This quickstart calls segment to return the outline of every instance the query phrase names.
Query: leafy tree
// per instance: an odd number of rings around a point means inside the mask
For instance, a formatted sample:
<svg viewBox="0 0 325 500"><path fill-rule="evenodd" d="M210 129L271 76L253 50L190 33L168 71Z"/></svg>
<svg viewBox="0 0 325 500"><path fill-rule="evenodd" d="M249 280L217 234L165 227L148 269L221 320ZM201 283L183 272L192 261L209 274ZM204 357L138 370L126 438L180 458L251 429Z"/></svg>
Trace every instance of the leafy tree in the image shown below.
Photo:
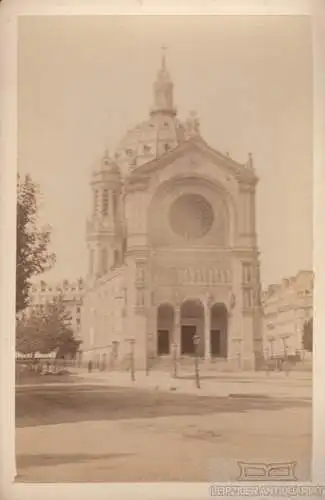
<svg viewBox="0 0 325 500"><path fill-rule="evenodd" d="M33 355L37 352L43 352L44 348L44 342L42 328L42 317L39 310L34 308L29 311L29 314L21 314L19 319L17 319L16 328L16 350L21 353L28 354L33 354Z"/></svg>
<svg viewBox="0 0 325 500"><path fill-rule="evenodd" d="M43 309L36 307L32 308L29 312L24 314L17 322L16 347L17 351L24 353L30 353L35 355L36 352L45 353L56 351L56 357L63 357L67 355L74 357L79 347L81 342L75 339L73 330L71 324L71 317L67 311L62 296L59 296L51 302L45 304Z"/></svg>
<svg viewBox="0 0 325 500"><path fill-rule="evenodd" d="M29 305L29 291L31 284L31 278L44 272L51 268L55 261L55 256L47 250L50 240L50 231L46 228L38 226L38 205L37 201L38 195L37 186L27 174L23 180L18 175L17 184L17 238L16 261L16 314L22 311Z"/></svg>
<svg viewBox="0 0 325 500"><path fill-rule="evenodd" d="M303 332L303 345L304 349L310 352L314 351L313 350L313 320L311 317L309 320L305 322Z"/></svg>

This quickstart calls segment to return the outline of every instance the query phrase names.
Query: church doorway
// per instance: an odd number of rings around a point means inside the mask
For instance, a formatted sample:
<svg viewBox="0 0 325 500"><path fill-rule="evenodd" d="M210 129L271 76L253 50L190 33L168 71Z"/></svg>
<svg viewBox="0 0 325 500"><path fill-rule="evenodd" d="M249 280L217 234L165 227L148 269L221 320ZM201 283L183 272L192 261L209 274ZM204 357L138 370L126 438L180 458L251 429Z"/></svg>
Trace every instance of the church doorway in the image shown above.
<svg viewBox="0 0 325 500"><path fill-rule="evenodd" d="M198 346L198 354L203 356L204 344L203 340L204 332L204 309L202 303L197 300L187 300L182 304L181 309L181 350L180 348L181 355L187 356L188 355L193 355L195 352L194 336L198 335L200 338Z"/></svg>
<svg viewBox="0 0 325 500"><path fill-rule="evenodd" d="M161 355L168 355L170 352L170 340L169 338L170 334L168 330L158 330L158 354Z"/></svg>
<svg viewBox="0 0 325 500"><path fill-rule="evenodd" d="M226 306L223 304L215 304L211 309L211 322L210 343L211 357L227 357L228 347L227 345L228 341L228 334L227 330L228 326L228 314Z"/></svg>
<svg viewBox="0 0 325 500"><path fill-rule="evenodd" d="M172 336L174 321L174 311L173 307L169 304L162 304L158 307L157 316L157 352L158 356L169 355L170 353L170 348L172 340Z"/></svg>
<svg viewBox="0 0 325 500"><path fill-rule="evenodd" d="M184 355L192 355L194 352L194 337L196 334L196 326L194 325L183 325L181 328L181 343L182 349L181 354Z"/></svg>
<svg viewBox="0 0 325 500"><path fill-rule="evenodd" d="M220 356L221 348L221 344L220 340L221 334L220 330L211 330L211 355L212 357L216 357Z"/></svg>

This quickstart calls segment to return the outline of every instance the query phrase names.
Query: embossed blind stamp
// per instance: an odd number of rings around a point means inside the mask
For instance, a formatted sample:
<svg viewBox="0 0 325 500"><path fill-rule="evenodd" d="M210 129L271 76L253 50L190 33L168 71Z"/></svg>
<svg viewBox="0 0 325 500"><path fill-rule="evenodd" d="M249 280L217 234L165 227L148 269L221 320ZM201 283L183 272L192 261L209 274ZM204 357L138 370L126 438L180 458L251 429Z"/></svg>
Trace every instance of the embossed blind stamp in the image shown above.
<svg viewBox="0 0 325 500"><path fill-rule="evenodd" d="M297 464L296 462L263 463L253 462L243 462L239 461L238 464L240 470L240 474L238 477L238 481L275 481L273 482L282 481L296 481L295 469Z"/></svg>

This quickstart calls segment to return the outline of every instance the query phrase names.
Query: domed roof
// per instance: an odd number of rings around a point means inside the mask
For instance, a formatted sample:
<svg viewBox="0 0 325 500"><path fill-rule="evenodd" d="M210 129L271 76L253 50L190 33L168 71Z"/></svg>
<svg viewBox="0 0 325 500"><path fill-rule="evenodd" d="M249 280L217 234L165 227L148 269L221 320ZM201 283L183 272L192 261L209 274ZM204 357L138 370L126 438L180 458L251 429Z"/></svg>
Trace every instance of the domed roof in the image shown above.
<svg viewBox="0 0 325 500"><path fill-rule="evenodd" d="M115 161L120 167L123 174L126 174L135 168L162 155L175 148L185 139L185 130L183 126L175 116L165 113L152 113L150 118L128 131L117 147L115 155Z"/></svg>
<svg viewBox="0 0 325 500"><path fill-rule="evenodd" d="M186 138L185 129L178 119L176 110L173 104L173 85L166 64L165 52L163 53L160 68L153 86L153 92L154 102L148 120L142 122L138 125L128 131L117 147L114 158L121 170L122 175L126 175L137 167L155 159L175 148Z"/></svg>

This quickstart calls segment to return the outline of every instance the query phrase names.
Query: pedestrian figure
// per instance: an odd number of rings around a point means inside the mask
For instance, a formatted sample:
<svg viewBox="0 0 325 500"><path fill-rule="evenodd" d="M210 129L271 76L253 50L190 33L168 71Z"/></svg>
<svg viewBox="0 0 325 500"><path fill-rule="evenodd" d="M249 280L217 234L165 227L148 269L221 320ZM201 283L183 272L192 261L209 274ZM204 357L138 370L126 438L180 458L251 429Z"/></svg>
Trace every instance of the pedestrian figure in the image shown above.
<svg viewBox="0 0 325 500"><path fill-rule="evenodd" d="M89 360L88 365L88 373L91 373L92 371L92 362L93 361Z"/></svg>

